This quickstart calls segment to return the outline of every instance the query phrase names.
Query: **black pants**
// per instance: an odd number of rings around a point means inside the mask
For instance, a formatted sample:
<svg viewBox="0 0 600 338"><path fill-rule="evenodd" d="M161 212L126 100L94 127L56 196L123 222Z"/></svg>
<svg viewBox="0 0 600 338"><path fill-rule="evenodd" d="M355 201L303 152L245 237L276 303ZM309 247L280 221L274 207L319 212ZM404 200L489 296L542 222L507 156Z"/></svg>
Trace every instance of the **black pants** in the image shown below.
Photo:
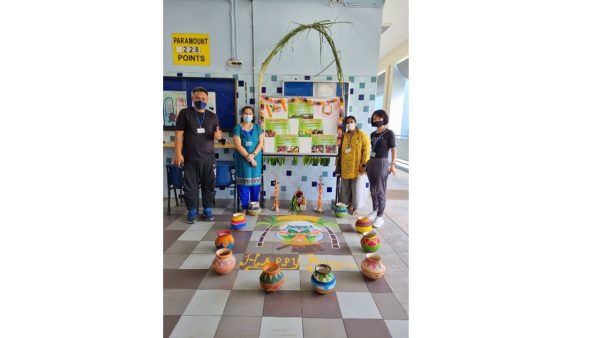
<svg viewBox="0 0 600 338"><path fill-rule="evenodd" d="M184 199L187 209L197 208L198 200L198 196L199 184L201 187L203 209L213 208L215 204L215 197L216 193L215 188L215 160L213 156L198 160L186 160L184 166L184 184L183 189L184 195Z"/></svg>
<svg viewBox="0 0 600 338"><path fill-rule="evenodd" d="M382 218L386 204L386 197L387 181L389 173L389 162L387 158L371 158L367 164L367 172L372 199L373 211L377 211L377 216Z"/></svg>

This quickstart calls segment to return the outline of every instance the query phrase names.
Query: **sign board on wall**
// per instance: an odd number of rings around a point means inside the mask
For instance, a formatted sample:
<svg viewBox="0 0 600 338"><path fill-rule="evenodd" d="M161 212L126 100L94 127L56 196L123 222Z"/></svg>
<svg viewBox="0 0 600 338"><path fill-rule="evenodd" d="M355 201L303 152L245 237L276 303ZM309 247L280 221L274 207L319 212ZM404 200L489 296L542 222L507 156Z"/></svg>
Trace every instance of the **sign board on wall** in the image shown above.
<svg viewBox="0 0 600 338"><path fill-rule="evenodd" d="M341 134L341 126L344 109L338 97L330 98L299 97L285 98L274 98L263 96L261 100L261 116L264 120L263 130L265 130L265 154L310 154L337 155L337 148Z"/></svg>
<svg viewBox="0 0 600 338"><path fill-rule="evenodd" d="M186 33L172 33L172 40L173 62L176 65L210 66L210 42L208 34Z"/></svg>

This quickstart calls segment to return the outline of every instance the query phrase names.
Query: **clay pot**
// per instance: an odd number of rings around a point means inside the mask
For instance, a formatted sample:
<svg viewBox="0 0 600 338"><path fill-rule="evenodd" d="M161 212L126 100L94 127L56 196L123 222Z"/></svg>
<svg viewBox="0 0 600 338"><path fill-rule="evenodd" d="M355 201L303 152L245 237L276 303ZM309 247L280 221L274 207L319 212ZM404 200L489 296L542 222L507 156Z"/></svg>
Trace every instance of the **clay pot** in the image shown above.
<svg viewBox="0 0 600 338"><path fill-rule="evenodd" d="M230 226L231 230L239 230L245 227L247 224L245 216L243 213L236 213L232 215Z"/></svg>
<svg viewBox="0 0 600 338"><path fill-rule="evenodd" d="M371 279L377 279L382 278L385 272L385 266L383 265L381 256L375 253L368 253L365 258L361 263L361 271L364 276Z"/></svg>
<svg viewBox="0 0 600 338"><path fill-rule="evenodd" d="M325 294L329 293L333 291L336 284L336 279L335 275L331 271L331 267L326 264L319 264L315 266L315 270L311 277L311 282L313 286L314 290L321 294Z"/></svg>
<svg viewBox="0 0 600 338"><path fill-rule="evenodd" d="M234 269L236 261L235 257L232 253L232 250L227 248L217 250L215 255L215 259L213 261L212 266L214 271L219 274L226 274L230 272Z"/></svg>
<svg viewBox="0 0 600 338"><path fill-rule="evenodd" d="M346 216L348 211L347 206L346 204L342 203L336 203L335 207L334 208L334 213L337 218L342 218Z"/></svg>
<svg viewBox="0 0 600 338"><path fill-rule="evenodd" d="M281 288L284 282L284 275L281 271L279 265L276 263L268 263L263 266L263 271L259 278L260 284L263 289L268 292L272 292L276 291Z"/></svg>
<svg viewBox="0 0 600 338"><path fill-rule="evenodd" d="M363 233L363 235L360 242L363 249L366 252L372 253L377 251L380 247L381 246L381 242L374 231L368 231L370 232Z"/></svg>
<svg viewBox="0 0 600 338"><path fill-rule="evenodd" d="M220 231L217 233L217 237L215 240L215 247L218 249L226 248L231 249L233 249L235 242L235 240L233 236L229 230L222 230L224 231Z"/></svg>
<svg viewBox="0 0 600 338"><path fill-rule="evenodd" d="M355 224L356 231L360 233L366 233L372 230L372 224L368 217L366 216L359 216Z"/></svg>
<svg viewBox="0 0 600 338"><path fill-rule="evenodd" d="M260 213L262 209L261 208L259 202L250 202L250 204L247 210L247 213L252 216L258 216Z"/></svg>

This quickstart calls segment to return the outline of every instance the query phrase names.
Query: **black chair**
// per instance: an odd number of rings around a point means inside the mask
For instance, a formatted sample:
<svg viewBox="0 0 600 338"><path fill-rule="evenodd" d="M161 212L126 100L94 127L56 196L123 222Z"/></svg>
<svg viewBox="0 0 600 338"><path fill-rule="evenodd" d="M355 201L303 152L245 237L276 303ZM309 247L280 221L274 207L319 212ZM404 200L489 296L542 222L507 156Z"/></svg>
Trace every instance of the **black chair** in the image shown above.
<svg viewBox="0 0 600 338"><path fill-rule="evenodd" d="M235 175L235 163L232 161L216 161L216 178L215 187L222 190L225 188L233 187L234 191L234 211L237 212L239 211L239 201L237 191L237 185Z"/></svg>
<svg viewBox="0 0 600 338"><path fill-rule="evenodd" d="M177 166L173 164L166 164L167 173L168 193L168 207L167 214L170 215L170 211L171 207L170 203L171 201L171 190L174 190L176 206L180 205L178 199L182 198L183 190L183 168ZM180 193L178 196L177 189L179 189Z"/></svg>

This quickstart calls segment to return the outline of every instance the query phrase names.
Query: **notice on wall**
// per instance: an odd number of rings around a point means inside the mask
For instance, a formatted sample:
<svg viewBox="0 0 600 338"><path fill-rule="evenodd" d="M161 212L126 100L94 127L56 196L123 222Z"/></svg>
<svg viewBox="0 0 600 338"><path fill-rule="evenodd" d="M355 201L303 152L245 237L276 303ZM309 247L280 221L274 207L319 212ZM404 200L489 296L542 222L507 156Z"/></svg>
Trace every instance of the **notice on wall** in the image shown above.
<svg viewBox="0 0 600 338"><path fill-rule="evenodd" d="M314 153L337 154L337 137L334 135L312 135L312 147L311 152Z"/></svg>
<svg viewBox="0 0 600 338"><path fill-rule="evenodd" d="M179 113L182 109L187 107L186 96L186 91L163 91L163 120L164 126L174 127L176 124L176 120Z"/></svg>
<svg viewBox="0 0 600 338"><path fill-rule="evenodd" d="M209 36L208 34L186 33L172 33L172 40L173 62L176 65L208 66L210 65L210 49Z"/></svg>
<svg viewBox="0 0 600 338"><path fill-rule="evenodd" d="M277 135L282 135L289 134L289 120L285 119L270 119L265 121L265 137L274 137Z"/></svg>
<svg viewBox="0 0 600 338"><path fill-rule="evenodd" d="M277 153L299 153L299 144L297 135L275 135L275 145Z"/></svg>
<svg viewBox="0 0 600 338"><path fill-rule="evenodd" d="M309 137L312 135L323 134L323 119L299 119L299 131L298 133L300 137Z"/></svg>

